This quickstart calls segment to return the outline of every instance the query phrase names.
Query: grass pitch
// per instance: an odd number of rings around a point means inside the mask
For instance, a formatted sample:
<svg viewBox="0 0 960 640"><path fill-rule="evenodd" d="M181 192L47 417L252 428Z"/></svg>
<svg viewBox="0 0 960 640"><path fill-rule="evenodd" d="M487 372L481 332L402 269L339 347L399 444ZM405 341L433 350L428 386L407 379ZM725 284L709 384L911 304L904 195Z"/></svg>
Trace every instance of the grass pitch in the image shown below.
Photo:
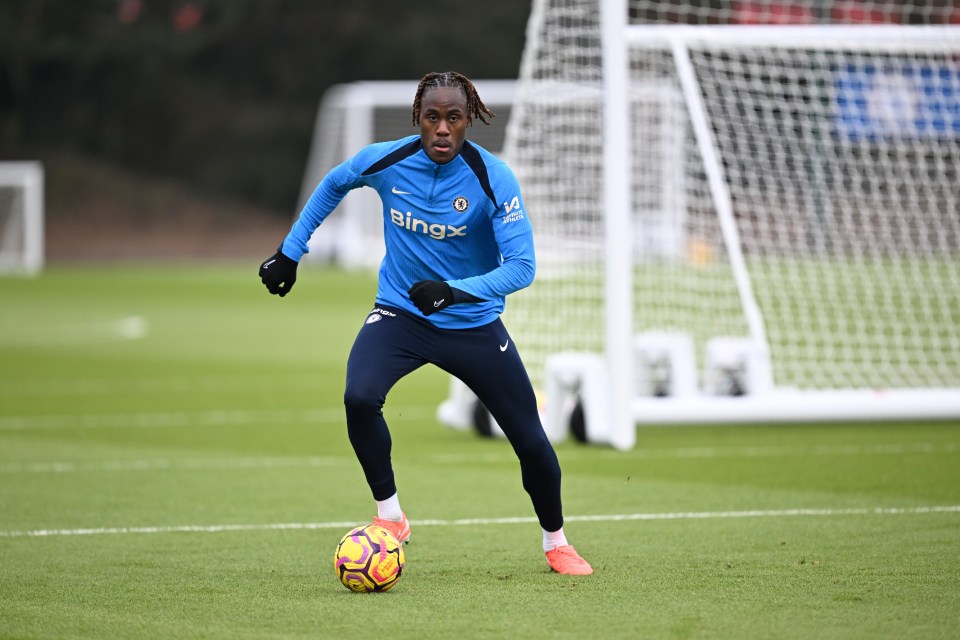
<svg viewBox="0 0 960 640"><path fill-rule="evenodd" d="M550 574L541 554L540 533L507 443L441 427L433 415L448 386L445 374L427 367L400 382L387 401L400 496L414 528L404 576L387 594L351 594L338 583L332 569L332 551L343 532L373 516L372 501L346 437L342 414L342 389L347 351L372 302L375 283L371 276L305 268L292 295L280 300L263 292L253 266L52 268L39 279L0 281L0 638L331 638L357 635L398 638L947 638L960 636L960 422L641 429L633 452L560 444L568 537L597 570L594 576L574 578Z"/></svg>

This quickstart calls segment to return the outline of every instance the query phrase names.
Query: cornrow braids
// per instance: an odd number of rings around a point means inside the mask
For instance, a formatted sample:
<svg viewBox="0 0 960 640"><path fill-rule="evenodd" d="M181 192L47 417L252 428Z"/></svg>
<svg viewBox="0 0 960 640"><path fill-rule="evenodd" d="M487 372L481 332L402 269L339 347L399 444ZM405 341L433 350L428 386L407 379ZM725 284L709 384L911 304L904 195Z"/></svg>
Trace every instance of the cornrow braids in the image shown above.
<svg viewBox="0 0 960 640"><path fill-rule="evenodd" d="M412 119L414 126L418 126L420 121L421 103L423 94L428 89L454 87L462 89L467 101L467 111L471 118L477 118L485 124L490 124L485 116L496 117L495 113L490 110L482 101L473 83L467 77L457 72L449 71L447 72L432 72L427 74L420 80L413 104Z"/></svg>

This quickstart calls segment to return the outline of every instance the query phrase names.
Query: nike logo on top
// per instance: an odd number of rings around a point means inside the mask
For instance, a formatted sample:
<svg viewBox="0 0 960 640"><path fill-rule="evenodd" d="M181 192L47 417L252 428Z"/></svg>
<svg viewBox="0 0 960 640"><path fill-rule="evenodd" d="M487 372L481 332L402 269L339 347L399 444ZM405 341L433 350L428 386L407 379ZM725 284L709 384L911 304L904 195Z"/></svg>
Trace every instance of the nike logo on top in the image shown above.
<svg viewBox="0 0 960 640"><path fill-rule="evenodd" d="M499 346L501 352L505 352L507 349L509 345L509 340L504 344Z"/></svg>
<svg viewBox="0 0 960 640"><path fill-rule="evenodd" d="M441 299L439 300L434 302L433 305L435 308L439 308L440 305L443 304L443 303L445 299Z"/></svg>
<svg viewBox="0 0 960 640"><path fill-rule="evenodd" d="M400 190L395 186L391 190L393 194L402 195L409 195L411 192L404 191Z"/></svg>
<svg viewBox="0 0 960 640"><path fill-rule="evenodd" d="M274 259L272 259L263 264L263 268L266 269L268 269L270 265L274 263L276 260Z"/></svg>

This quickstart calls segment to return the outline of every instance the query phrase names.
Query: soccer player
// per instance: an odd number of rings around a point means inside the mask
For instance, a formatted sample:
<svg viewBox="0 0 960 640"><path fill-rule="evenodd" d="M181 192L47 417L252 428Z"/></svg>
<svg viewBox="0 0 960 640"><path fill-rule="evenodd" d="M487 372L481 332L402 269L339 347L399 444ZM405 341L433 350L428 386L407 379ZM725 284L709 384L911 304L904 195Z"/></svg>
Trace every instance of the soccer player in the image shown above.
<svg viewBox="0 0 960 640"><path fill-rule="evenodd" d="M399 140L372 144L329 172L318 185L275 255L261 265L259 275L270 293L285 296L295 283L298 261L308 251L307 240L350 190L367 185L377 191L383 204L385 255L379 270L376 304L360 329L349 356L344 397L348 435L378 507L374 524L390 529L403 543L410 539L410 525L400 505L391 464L391 436L382 412L387 394L399 379L428 362L461 379L486 407L502 429L519 459L523 485L530 497L543 532L543 546L550 569L563 574L588 575L593 569L565 539L561 501L561 472L556 455L541 426L535 395L517 348L500 319L506 296L531 284L536 270L532 229L515 176L506 164L465 137L475 117L487 125L495 114L484 105L470 79L456 72L428 73L420 80L413 103L412 118L420 133Z"/></svg>

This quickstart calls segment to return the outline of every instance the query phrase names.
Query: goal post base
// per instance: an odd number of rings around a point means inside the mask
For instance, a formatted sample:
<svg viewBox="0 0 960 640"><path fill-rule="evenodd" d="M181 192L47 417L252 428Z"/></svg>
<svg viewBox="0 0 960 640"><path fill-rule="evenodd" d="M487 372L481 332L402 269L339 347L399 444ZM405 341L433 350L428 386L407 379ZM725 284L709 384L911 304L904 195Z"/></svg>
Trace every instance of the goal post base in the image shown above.
<svg viewBox="0 0 960 640"><path fill-rule="evenodd" d="M762 393L743 395L708 395L698 392L664 397L636 396L630 401L634 422L630 429L658 426L721 426L735 424L764 424L870 422L895 422L925 420L960 420L960 389L932 389L846 390L772 390ZM543 427L550 441L556 445L572 436L574 415L582 419L582 439L591 444L610 445L619 449L632 449L622 443L633 441L632 434L621 434L610 424L605 396L607 375L602 357L598 354L570 352L551 356L541 416ZM451 378L450 396L437 408L437 421L455 430L474 431L484 436L504 438L503 432L470 390L457 379Z"/></svg>
<svg viewBox="0 0 960 640"><path fill-rule="evenodd" d="M960 388L904 389L852 389L810 390L775 388L770 383L768 365L749 340L726 338L710 341L716 352L706 363L705 376L707 380L717 377L717 371L728 372L729 363L738 363L737 385L707 385L701 390L689 379L693 372L692 355L683 334L649 334L637 335L634 345L634 359L639 384L630 402L632 421L629 425L614 425L609 409L609 370L602 354L586 352L560 352L547 357L544 375L545 395L542 416L545 431L552 442L561 442L572 436L587 443L609 445L619 449L633 449L637 426L714 425L769 423L879 422L960 419ZM644 379L669 381L664 385L643 384ZM668 393L657 395L654 389L663 389Z"/></svg>
<svg viewBox="0 0 960 640"><path fill-rule="evenodd" d="M777 390L762 394L742 396L704 396L680 398L658 398L636 397L632 403L633 415L638 425L696 425L746 423L786 423L933 420L960 419L960 389L913 389L909 390L835 390L797 391Z"/></svg>
<svg viewBox="0 0 960 640"><path fill-rule="evenodd" d="M545 402L542 419L544 429L551 442L563 442L570 433L570 418L578 404L583 418L583 439L588 442L601 443L611 442L609 384L606 361L599 354L584 352L563 352L548 356L545 366Z"/></svg>

